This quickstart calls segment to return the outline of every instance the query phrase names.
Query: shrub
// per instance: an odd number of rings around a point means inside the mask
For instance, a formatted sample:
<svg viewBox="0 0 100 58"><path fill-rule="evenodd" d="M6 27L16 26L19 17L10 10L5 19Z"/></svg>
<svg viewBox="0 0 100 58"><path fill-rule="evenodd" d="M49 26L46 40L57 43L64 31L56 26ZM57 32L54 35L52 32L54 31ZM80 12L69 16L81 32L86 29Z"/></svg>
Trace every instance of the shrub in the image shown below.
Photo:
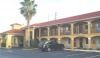
<svg viewBox="0 0 100 58"><path fill-rule="evenodd" d="M30 42L30 46L33 48L37 48L39 43L37 39L32 40Z"/></svg>
<svg viewBox="0 0 100 58"><path fill-rule="evenodd" d="M2 42L1 45L1 47L6 47L6 43L4 42Z"/></svg>

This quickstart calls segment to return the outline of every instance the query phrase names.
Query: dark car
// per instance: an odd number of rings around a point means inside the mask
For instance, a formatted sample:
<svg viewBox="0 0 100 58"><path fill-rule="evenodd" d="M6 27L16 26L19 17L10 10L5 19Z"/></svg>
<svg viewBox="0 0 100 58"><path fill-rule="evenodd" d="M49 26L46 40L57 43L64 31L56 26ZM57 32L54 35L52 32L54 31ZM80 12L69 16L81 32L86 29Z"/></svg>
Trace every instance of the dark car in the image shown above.
<svg viewBox="0 0 100 58"><path fill-rule="evenodd" d="M62 44L58 44L57 42L53 41L47 41L43 43L42 42L38 45L40 45L39 48L43 51L51 51L55 50L55 51L59 50L63 50L64 49L64 45Z"/></svg>

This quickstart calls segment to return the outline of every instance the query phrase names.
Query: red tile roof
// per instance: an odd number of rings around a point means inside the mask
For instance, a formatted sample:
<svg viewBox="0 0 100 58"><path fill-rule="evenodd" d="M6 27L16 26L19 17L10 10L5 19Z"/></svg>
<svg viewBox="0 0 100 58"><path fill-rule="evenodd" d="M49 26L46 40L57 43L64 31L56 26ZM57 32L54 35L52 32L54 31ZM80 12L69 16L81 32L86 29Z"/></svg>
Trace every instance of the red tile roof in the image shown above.
<svg viewBox="0 0 100 58"><path fill-rule="evenodd" d="M11 29L13 30L9 30L1 33L1 34L12 33L23 33L25 32L21 29Z"/></svg>
<svg viewBox="0 0 100 58"><path fill-rule="evenodd" d="M70 17L57 20L50 21L37 24L32 24L31 26L35 27L33 26L37 27L35 26L39 27L52 25L63 23L69 22L73 21L80 20L84 19L89 18L100 16L100 11L96 11L98 12L95 12L84 14L76 16L74 16Z"/></svg>

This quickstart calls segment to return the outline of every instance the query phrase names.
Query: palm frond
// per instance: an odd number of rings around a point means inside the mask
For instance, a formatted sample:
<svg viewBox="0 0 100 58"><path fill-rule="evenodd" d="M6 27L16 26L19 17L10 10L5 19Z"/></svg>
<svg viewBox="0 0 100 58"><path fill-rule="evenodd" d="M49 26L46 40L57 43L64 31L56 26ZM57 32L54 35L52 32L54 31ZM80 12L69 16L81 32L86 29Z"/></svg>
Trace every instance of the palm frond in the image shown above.
<svg viewBox="0 0 100 58"><path fill-rule="evenodd" d="M36 14L36 10L37 4L36 5L34 0L24 0L24 2L19 3L23 6L20 8L20 13L26 18L28 19L26 20L30 20L32 17L33 16Z"/></svg>

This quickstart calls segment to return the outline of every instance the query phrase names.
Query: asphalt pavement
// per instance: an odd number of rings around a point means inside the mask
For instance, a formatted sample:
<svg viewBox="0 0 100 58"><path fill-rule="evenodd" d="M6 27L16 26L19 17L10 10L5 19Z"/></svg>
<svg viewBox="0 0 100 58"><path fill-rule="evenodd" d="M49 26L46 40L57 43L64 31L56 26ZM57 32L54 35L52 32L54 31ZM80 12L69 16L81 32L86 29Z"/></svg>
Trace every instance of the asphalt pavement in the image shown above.
<svg viewBox="0 0 100 58"><path fill-rule="evenodd" d="M92 52L88 52L74 51L70 51L66 50L62 51L55 51L47 52L43 52L39 50L24 50L20 48L15 48L13 49L0 49L0 58L100 58L100 53Z"/></svg>

